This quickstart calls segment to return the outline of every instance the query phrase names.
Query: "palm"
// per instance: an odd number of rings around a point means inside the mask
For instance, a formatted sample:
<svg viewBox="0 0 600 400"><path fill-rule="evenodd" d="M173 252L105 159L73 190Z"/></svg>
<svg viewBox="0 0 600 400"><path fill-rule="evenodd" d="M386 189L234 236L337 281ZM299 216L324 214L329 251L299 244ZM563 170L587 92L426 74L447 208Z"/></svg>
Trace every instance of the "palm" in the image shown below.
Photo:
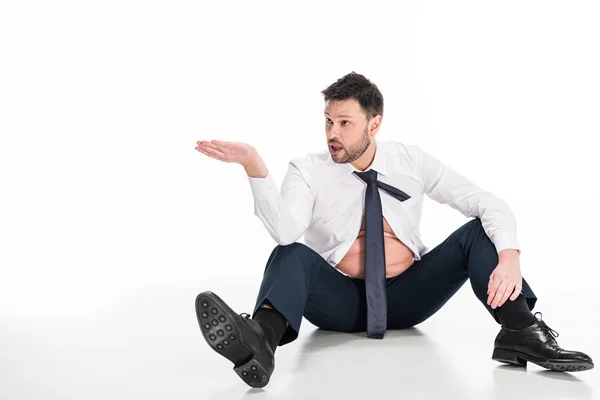
<svg viewBox="0 0 600 400"><path fill-rule="evenodd" d="M254 151L254 147L248 144L240 142L232 142L216 140L211 141L213 142L203 141L198 142L197 150L213 158L225 162L232 163L238 163L242 165L247 164L250 160Z"/></svg>

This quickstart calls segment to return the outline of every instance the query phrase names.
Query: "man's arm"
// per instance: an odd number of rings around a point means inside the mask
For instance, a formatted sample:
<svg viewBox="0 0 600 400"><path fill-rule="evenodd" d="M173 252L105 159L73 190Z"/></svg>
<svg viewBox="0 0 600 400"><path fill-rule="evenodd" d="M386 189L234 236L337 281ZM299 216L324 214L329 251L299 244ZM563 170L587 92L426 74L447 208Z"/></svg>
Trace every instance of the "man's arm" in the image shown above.
<svg viewBox="0 0 600 400"><path fill-rule="evenodd" d="M244 166L252 191L254 199L254 213L263 223L265 227L276 242L281 245L287 245L293 243L301 237L310 223L314 201L314 196L310 188L305 181L293 160L289 162L287 171L283 180L280 192L274 180L261 157L257 153L253 161Z"/></svg>
<svg viewBox="0 0 600 400"><path fill-rule="evenodd" d="M516 222L514 215L506 202L483 189L441 162L416 145L405 145L411 160L416 167L423 183L425 193L432 199L439 203L448 205L468 217L477 217L481 219L483 228L494 244L500 257L508 257L520 254L520 247L517 239Z"/></svg>

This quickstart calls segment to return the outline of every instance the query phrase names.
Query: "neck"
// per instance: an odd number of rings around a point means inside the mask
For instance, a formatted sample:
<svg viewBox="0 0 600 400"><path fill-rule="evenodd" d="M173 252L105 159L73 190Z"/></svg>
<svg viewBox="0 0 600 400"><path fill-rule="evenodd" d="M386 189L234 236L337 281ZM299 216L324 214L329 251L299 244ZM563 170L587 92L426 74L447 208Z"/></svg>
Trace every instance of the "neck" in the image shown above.
<svg viewBox="0 0 600 400"><path fill-rule="evenodd" d="M351 163L352 166L361 172L367 169L371 164L373 162L376 150L376 142L372 139L371 142L367 149L358 159Z"/></svg>

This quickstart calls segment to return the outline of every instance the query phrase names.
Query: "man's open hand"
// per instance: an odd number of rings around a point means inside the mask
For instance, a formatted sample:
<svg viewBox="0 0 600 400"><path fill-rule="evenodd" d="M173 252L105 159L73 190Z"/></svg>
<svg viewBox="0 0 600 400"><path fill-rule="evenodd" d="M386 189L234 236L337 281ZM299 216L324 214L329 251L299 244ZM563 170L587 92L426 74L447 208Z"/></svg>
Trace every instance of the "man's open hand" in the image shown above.
<svg viewBox="0 0 600 400"><path fill-rule="evenodd" d="M232 142L217 140L213 140L211 141L198 141L195 149L204 154L210 157L224 162L233 163L237 163L245 167L252 163L256 156L256 149L252 146L248 144L239 142Z"/></svg>
<svg viewBox="0 0 600 400"><path fill-rule="evenodd" d="M491 274L488 286L488 295L487 304L494 309L503 305L508 298L513 301L518 297L522 289L522 278L520 266L519 254L515 251L499 258L499 262L497 266Z"/></svg>

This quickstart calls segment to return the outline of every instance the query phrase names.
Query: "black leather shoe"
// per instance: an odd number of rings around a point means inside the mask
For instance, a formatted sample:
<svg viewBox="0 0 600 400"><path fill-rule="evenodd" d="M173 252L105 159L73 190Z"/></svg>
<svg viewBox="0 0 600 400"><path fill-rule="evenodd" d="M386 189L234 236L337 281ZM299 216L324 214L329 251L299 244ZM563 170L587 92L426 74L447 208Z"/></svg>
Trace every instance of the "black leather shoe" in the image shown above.
<svg viewBox="0 0 600 400"><path fill-rule="evenodd" d="M229 360L234 364L234 370L245 383L253 387L263 387L267 385L275 366L273 351L261 327L258 322L250 318L249 314L243 313L238 315L219 297L213 293L209 291L198 294L195 305L198 322L203 335L206 341L212 349Z"/></svg>
<svg viewBox="0 0 600 400"><path fill-rule="evenodd" d="M559 335L543 322L541 313L536 311L535 316L540 315L537 321L529 327L514 331L503 326L496 338L492 359L497 361L520 366L526 366L527 360L538 365L551 370L572 372L588 370L594 367L591 357L581 352L565 350L558 345L555 339Z"/></svg>

